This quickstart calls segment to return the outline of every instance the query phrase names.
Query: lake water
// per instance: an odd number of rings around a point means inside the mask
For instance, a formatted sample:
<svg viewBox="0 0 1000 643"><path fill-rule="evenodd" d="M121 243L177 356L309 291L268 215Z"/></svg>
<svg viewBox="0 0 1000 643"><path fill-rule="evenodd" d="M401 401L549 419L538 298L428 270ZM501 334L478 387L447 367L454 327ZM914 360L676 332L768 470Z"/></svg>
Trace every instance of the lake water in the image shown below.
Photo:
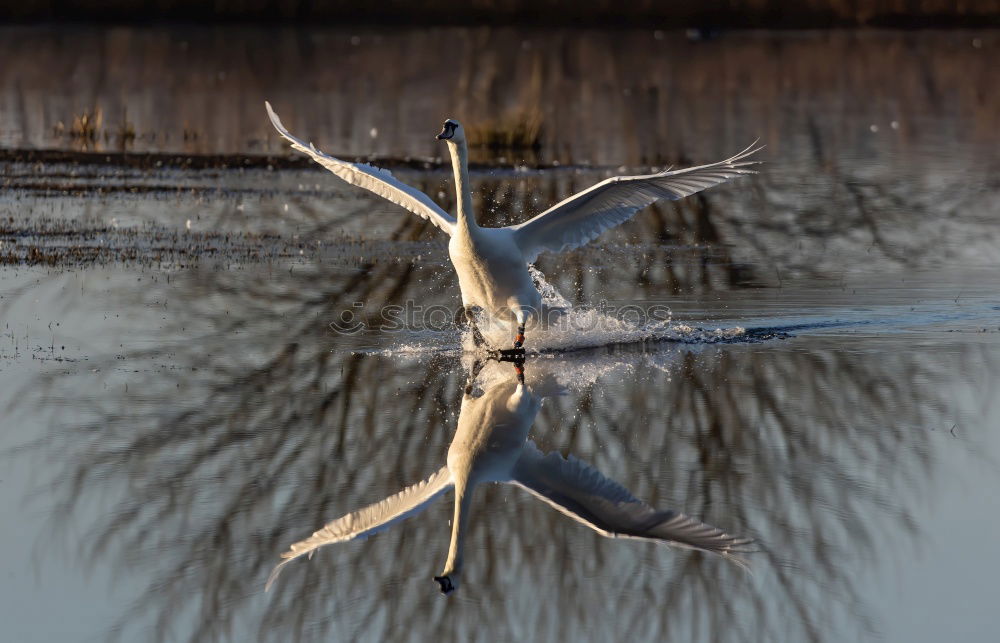
<svg viewBox="0 0 1000 643"><path fill-rule="evenodd" d="M0 504L7 519L0 524L0 617L11 640L523 640L990 640L995 631L993 582L1000 564L988 545L1000 538L1000 468L1000 154L994 35L973 33L735 34L700 43L658 32L223 30L179 28L154 31L6 28L0 46L22 62L2 68L0 219ZM618 171L714 161L762 137L761 173L682 201L656 205L582 250L539 259L538 268L582 326L529 336L528 347L555 349L528 356L525 382L544 400L529 435L539 449L581 459L657 508L674 508L755 542L748 572L720 558L643 542L605 539L511 485L478 489L461 589L445 599L433 581L447 556L452 496L367 541L333 545L288 566L267 594L263 584L282 552L329 521L416 483L444 466L472 364L449 317L460 299L442 236L426 223L308 166L288 163L263 114L262 99L271 99L288 128L335 154L375 155L399 177L453 208L451 180L434 137L445 115L503 133L532 122L539 138L528 148L479 147L473 177L480 222L506 226ZM137 137L80 139L53 129L94 104L133 123ZM475 380L475 395L511 385L513 368L493 362ZM385 326L386 305L425 308L402 330ZM184 154L226 157L219 167L193 167ZM103 152L109 156L37 155L50 148ZM347 318L360 332L337 332ZM274 50L253 46L264 34Z"/></svg>

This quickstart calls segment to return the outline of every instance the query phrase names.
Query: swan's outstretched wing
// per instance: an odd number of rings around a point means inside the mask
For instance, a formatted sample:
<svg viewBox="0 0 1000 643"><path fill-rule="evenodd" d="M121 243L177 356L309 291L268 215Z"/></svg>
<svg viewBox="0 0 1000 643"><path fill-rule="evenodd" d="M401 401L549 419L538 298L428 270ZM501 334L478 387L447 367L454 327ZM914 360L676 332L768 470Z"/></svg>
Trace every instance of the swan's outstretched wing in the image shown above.
<svg viewBox="0 0 1000 643"><path fill-rule="evenodd" d="M447 467L443 467L424 481L417 483L386 499L332 521L308 538L291 545L289 550L281 555L285 560L275 567L268 579L265 590L269 588L285 565L303 555L311 555L317 548L330 544L365 538L384 530L397 523L422 511L437 497L452 487L452 477Z"/></svg>
<svg viewBox="0 0 1000 643"><path fill-rule="evenodd" d="M761 149L755 143L731 158L712 164L648 175L612 177L566 199L526 222L511 226L516 240L527 262L532 263L541 252L559 252L576 248L590 242L606 230L627 221L640 210L661 199L677 200L741 175L755 172L747 167L757 162L743 160Z"/></svg>
<svg viewBox="0 0 1000 643"><path fill-rule="evenodd" d="M424 193L397 180L389 171L364 164L346 162L330 156L316 149L311 143L307 144L290 133L283 125L269 103L265 101L265 105L272 124L281 136L291 142L293 148L304 153L342 179L351 184L368 190L430 221L450 235L456 221Z"/></svg>
<svg viewBox="0 0 1000 643"><path fill-rule="evenodd" d="M629 491L594 468L572 456L566 459L557 453L542 454L530 440L514 470L512 481L568 516L589 526L604 536L615 538L634 538L661 541L676 546L705 551L723 556L744 565L738 554L749 552L751 540L732 536L718 528L708 525L677 511L656 509L632 496Z"/></svg>

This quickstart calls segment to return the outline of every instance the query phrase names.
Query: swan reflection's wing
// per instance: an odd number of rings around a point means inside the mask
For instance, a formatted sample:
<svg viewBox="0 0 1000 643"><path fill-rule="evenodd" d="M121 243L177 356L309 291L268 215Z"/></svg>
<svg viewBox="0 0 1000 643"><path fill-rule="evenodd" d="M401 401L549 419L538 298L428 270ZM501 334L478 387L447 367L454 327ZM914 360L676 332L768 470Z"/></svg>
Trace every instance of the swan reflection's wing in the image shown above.
<svg viewBox="0 0 1000 643"><path fill-rule="evenodd" d="M424 193L399 181L388 171L364 164L342 161L326 154L288 132L268 102L264 102L273 126L280 135L292 143L293 148L304 153L342 179L351 184L368 190L430 221L450 235L456 220L446 212Z"/></svg>
<svg viewBox="0 0 1000 643"><path fill-rule="evenodd" d="M661 199L677 200L744 174L754 173L747 167L757 162L742 160L760 150L755 143L736 155L712 164L648 175L612 177L566 199L526 222L510 226L526 261L532 263L541 252L561 252L579 247L593 240L603 232L628 220L640 210Z"/></svg>
<svg viewBox="0 0 1000 643"><path fill-rule="evenodd" d="M285 560L275 567L268 579L266 589L274 582L284 565L305 554L311 555L317 549L325 545L357 539L364 539L412 516L423 510L437 497L452 487L452 477L447 467L443 467L425 480L409 487L379 502L332 521L308 538L291 545L289 550L281 555Z"/></svg>
<svg viewBox="0 0 1000 643"><path fill-rule="evenodd" d="M604 536L647 539L661 541L677 546L711 552L744 564L737 554L747 553L752 540L731 536L718 528L708 525L677 511L656 509L637 499L620 484L606 477L594 468L572 456L565 460L559 453L542 454L529 440L513 472L512 481L570 517L589 526Z"/></svg>

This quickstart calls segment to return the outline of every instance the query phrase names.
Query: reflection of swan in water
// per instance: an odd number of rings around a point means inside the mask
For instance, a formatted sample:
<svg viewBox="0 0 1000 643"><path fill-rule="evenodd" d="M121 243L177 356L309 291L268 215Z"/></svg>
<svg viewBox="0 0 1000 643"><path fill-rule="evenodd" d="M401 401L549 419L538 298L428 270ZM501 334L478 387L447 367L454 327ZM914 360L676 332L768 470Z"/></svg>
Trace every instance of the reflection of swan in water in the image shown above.
<svg viewBox="0 0 1000 643"><path fill-rule="evenodd" d="M455 488L454 513L449 551L442 576L435 577L445 595L457 589L463 562L463 548L475 485L486 482L512 483L521 487L568 516L607 537L646 539L717 554L741 564L738 554L746 552L751 540L735 537L675 510L658 510L632 496L627 489L575 457L564 458L557 453L543 454L527 435L541 407L541 399L560 390L551 377L525 383L518 364L513 376L494 382L481 396L473 397L471 383L463 396L456 434L448 450L447 465L424 480L384 500L333 521L308 538L292 545L266 582L269 588L284 565L325 545L368 537L425 509L431 502L451 488Z"/></svg>
<svg viewBox="0 0 1000 643"><path fill-rule="evenodd" d="M468 171L468 152L464 129L457 121L448 119L437 138L446 141L451 155L457 194L457 218L451 216L424 193L399 181L388 172L368 165L345 162L328 155L289 133L269 104L265 103L271 122L280 135L292 143L293 148L302 152L347 182L370 191L428 220L450 236L449 255L458 276L464 308L477 346L486 343L476 326L475 310L483 310L495 319L518 325L512 352L523 352L525 323L546 317L541 296L528 268L542 252L561 252L585 245L607 230L628 221L639 211L662 199L677 200L752 171L746 158L760 149L755 143L730 158L712 164L646 175L612 177L564 200L524 223L501 228L483 228L477 224L472 207L472 194Z"/></svg>

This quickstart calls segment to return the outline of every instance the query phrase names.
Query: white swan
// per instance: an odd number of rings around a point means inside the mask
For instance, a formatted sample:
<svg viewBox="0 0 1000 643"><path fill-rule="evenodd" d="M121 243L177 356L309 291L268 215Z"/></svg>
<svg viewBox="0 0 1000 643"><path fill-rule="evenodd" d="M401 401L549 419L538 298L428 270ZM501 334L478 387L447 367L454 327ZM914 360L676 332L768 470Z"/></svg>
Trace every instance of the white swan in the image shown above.
<svg viewBox="0 0 1000 643"><path fill-rule="evenodd" d="M495 482L516 484L564 514L608 537L644 539L712 553L744 565L739 556L752 541L736 537L674 510L658 510L635 498L627 489L571 455L567 459L556 453L543 454L527 436L546 394L551 394L552 385L543 379L526 387L519 362L512 377L500 380L479 397L472 397L470 384L462 400L457 430L447 454L447 465L424 480L384 500L334 520L308 538L292 545L270 575L265 588L269 588L285 565L328 544L366 538L416 514L449 489L455 490L451 540L444 570L436 579L445 595L457 589L463 564L463 544L468 528L473 492L478 483Z"/></svg>
<svg viewBox="0 0 1000 643"><path fill-rule="evenodd" d="M522 352L525 324L538 319L542 308L541 298L527 268L543 252L560 252L579 247L594 239L604 231L628 220L638 211L661 199L680 199L743 174L754 173L748 167L756 162L743 160L759 150L755 143L736 155L718 163L647 175L612 177L566 199L526 222L502 228L482 228L474 218L467 159L467 143L462 126L455 120L446 120L438 139L448 142L457 190L457 219L453 218L422 192L397 180L387 171L363 164L349 163L327 155L289 133L269 104L264 102L273 126L296 149L303 152L347 182L366 189L430 221L450 235L449 254L458 276L464 308L477 345L483 345L483 339L475 324L474 309L482 309L496 319L518 323L513 352Z"/></svg>

